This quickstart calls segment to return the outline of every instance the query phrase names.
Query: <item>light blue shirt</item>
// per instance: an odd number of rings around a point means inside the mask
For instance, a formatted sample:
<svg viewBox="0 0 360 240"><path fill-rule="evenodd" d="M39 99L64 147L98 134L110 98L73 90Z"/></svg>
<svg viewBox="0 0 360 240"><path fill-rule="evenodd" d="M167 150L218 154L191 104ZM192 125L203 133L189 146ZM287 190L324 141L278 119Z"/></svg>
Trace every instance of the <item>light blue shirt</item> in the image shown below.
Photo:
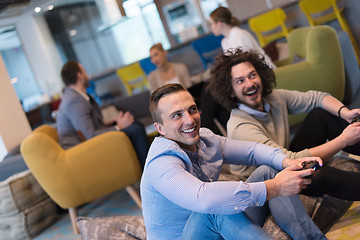
<svg viewBox="0 0 360 240"><path fill-rule="evenodd" d="M286 156L279 150L258 143L233 140L216 135L204 127L200 131L200 141L195 152L186 151L180 148L178 144L171 140L161 137L155 138L150 148L146 162L140 185L143 213L147 234L147 239L179 239L188 218L193 211L202 213L217 214L233 214L241 212L251 206L261 206L265 203L267 190L264 182L250 183L231 181L217 181L223 163L232 164L257 165L269 165L282 171L282 161Z"/></svg>
<svg viewBox="0 0 360 240"><path fill-rule="evenodd" d="M253 116L257 117L261 117L263 118L267 116L269 112L270 108L270 104L268 102L264 101L264 112L260 111L257 110L249 107L244 104L240 103L238 106L238 109L242 110L248 113Z"/></svg>

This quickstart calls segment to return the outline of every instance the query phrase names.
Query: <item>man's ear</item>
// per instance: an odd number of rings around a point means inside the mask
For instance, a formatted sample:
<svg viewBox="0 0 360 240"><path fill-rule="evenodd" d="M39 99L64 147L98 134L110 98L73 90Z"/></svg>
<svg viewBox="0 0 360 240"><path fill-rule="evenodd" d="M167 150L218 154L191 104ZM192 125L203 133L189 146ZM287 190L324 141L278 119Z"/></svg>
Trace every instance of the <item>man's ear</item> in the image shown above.
<svg viewBox="0 0 360 240"><path fill-rule="evenodd" d="M159 134L164 135L163 126L161 123L157 122L155 122L154 125L156 129L159 133Z"/></svg>

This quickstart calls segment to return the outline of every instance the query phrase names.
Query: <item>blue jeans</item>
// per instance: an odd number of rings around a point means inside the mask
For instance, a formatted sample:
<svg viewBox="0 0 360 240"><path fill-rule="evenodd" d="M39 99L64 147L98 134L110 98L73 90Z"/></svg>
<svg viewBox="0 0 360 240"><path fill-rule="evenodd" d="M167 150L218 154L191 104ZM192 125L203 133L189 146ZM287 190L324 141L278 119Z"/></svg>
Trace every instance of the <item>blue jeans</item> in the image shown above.
<svg viewBox="0 0 360 240"><path fill-rule="evenodd" d="M204 214L193 212L190 216L185 226L181 239L186 240L204 240L202 239L211 240L221 240L225 239L234 240L238 239L245 240L253 240L272 239L270 235L265 232L260 226L251 221L251 219L244 213L229 215Z"/></svg>
<svg viewBox="0 0 360 240"><path fill-rule="evenodd" d="M132 143L133 146L138 158L141 168L142 171L143 169L149 148L150 144L147 137L144 127L140 122L135 121L134 123L127 127L121 130L122 131L127 135Z"/></svg>
<svg viewBox="0 0 360 240"><path fill-rule="evenodd" d="M327 239L324 235L313 222L307 213L299 197L296 195L291 197L278 197L270 200L260 207L249 207L246 212L230 215L203 214L193 212L187 222L183 232L183 239L271 239L271 237L261 228L270 212L279 226L285 231L294 239ZM263 181L274 178L278 172L272 168L267 166L261 166L252 173L246 182L256 182Z"/></svg>

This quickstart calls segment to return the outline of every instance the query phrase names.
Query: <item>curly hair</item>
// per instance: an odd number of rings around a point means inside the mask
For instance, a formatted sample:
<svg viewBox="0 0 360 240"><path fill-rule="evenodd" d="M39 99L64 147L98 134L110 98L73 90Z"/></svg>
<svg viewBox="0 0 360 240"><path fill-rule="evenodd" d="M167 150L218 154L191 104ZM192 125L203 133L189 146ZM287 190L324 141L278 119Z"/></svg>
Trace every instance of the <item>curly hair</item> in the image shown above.
<svg viewBox="0 0 360 240"><path fill-rule="evenodd" d="M264 97L268 96L276 85L275 74L273 70L268 65L265 61L264 57L255 51L250 50L248 51L242 50L242 48L237 48L235 49L229 49L223 54L218 55L213 66L211 70L211 74L210 81L207 87L207 89L211 94L215 100L229 111L232 109L237 107L239 101L236 97L232 97L233 93L234 93L231 85L232 77L231 75L232 67L238 64L246 62L250 62L254 67L259 75L263 86L263 90L262 95Z"/></svg>

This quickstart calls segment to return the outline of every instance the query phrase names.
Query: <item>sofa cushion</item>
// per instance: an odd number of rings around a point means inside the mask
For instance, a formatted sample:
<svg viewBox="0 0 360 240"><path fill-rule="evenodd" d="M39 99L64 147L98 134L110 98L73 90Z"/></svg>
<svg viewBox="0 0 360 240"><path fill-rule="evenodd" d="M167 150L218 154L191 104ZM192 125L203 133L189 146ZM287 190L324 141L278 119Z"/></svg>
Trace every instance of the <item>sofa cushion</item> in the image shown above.
<svg viewBox="0 0 360 240"><path fill-rule="evenodd" d="M49 197L28 208L23 211L16 214L0 216L0 240L19 240L32 239L57 220L57 212L56 206L53 201Z"/></svg>
<svg viewBox="0 0 360 240"><path fill-rule="evenodd" d="M0 240L25 239L31 239L53 223L57 218L57 208L55 204L44 191L33 176L30 170L26 170L10 177L0 183Z"/></svg>
<svg viewBox="0 0 360 240"><path fill-rule="evenodd" d="M77 217L77 224L83 240L91 240L114 239L120 240L123 239L146 239L146 233L143 218L140 216L118 216L114 217L95 218L81 217Z"/></svg>
<svg viewBox="0 0 360 240"><path fill-rule="evenodd" d="M48 196L37 182L29 169L20 173L15 174L4 181L0 182L0 216L13 214L21 212L30 207L40 202L45 199L49 198Z"/></svg>

